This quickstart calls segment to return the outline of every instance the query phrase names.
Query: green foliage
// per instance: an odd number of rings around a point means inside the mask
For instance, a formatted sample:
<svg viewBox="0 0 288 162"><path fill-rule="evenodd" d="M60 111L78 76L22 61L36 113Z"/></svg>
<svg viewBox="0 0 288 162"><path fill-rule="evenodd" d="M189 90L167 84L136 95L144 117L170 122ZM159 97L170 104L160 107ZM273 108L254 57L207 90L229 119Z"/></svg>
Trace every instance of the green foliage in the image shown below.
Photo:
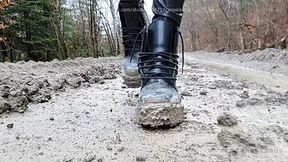
<svg viewBox="0 0 288 162"><path fill-rule="evenodd" d="M96 0L83 0L68 1L72 4L66 5L66 0L14 0L15 4L11 5L0 11L0 61L7 61L14 62L22 60L47 61L50 61L56 58L60 60L69 58L82 57L89 57L108 56L115 53L114 45L106 38L109 33L112 38L112 33L103 32L103 25L109 25L109 23L101 23L102 20ZM3 29L1 29L1 24L6 24L7 26Z"/></svg>
<svg viewBox="0 0 288 162"><path fill-rule="evenodd" d="M20 53L25 53L24 56L26 60L31 59L37 61L44 61L53 59L59 51L55 46L57 46L57 40L52 23L51 23L56 15L52 12L56 9L55 8L52 0L20 0L14 5L5 9L3 12L4 15L8 17L11 23L8 27L3 30L3 36L8 38L10 41L14 41L12 54L16 55ZM18 53L15 52L18 51Z"/></svg>

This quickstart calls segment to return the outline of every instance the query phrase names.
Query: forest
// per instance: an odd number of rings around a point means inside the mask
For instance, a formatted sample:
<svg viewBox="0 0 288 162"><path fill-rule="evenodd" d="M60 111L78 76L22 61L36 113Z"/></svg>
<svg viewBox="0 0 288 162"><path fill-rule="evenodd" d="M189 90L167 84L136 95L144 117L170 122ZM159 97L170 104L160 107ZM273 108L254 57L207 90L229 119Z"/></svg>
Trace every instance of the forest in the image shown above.
<svg viewBox="0 0 288 162"><path fill-rule="evenodd" d="M2 61L9 61L13 62L21 60L48 61L55 59L63 60L63 59L79 57L91 57L112 56L120 54L119 39L118 33L119 28L116 23L113 23L104 15L111 14L114 22L116 22L116 11L115 3L111 0L103 2L107 6L111 8L111 12L105 13L107 8L103 9L98 0L17 0L2 0L0 4L0 46Z"/></svg>
<svg viewBox="0 0 288 162"><path fill-rule="evenodd" d="M286 40L288 35L288 0L186 0L184 22L182 26L182 31L190 37L186 39L186 50L191 50L195 51L200 50L210 50L224 48L227 50L250 50L270 48L286 48L287 44Z"/></svg>
<svg viewBox="0 0 288 162"><path fill-rule="evenodd" d="M62 59L81 57L95 57L116 56L122 53L121 36L121 31L117 9L118 0L111 0L0 0L0 61L16 62L21 60L48 61L55 59L64 60ZM210 50L215 50L221 48L228 50L248 50L270 48L286 48L286 39L288 35L288 0L186 0L185 4L183 21L181 29L185 38L185 51Z"/></svg>

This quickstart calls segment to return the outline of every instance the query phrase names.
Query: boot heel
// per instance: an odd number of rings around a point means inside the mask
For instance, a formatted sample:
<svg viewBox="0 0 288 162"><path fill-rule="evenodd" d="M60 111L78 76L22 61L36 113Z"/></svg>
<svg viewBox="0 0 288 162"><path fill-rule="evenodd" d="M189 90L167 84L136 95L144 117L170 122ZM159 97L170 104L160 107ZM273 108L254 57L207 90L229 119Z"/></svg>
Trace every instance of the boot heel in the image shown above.
<svg viewBox="0 0 288 162"><path fill-rule="evenodd" d="M141 87L141 81L140 76L132 76L124 75L123 78L125 86L126 84L128 88L137 88Z"/></svg>
<svg viewBox="0 0 288 162"><path fill-rule="evenodd" d="M184 107L182 104L160 103L146 103L144 104L138 105L137 112L137 119L136 119L138 124L144 127L151 128L168 128L175 127L182 123L184 120Z"/></svg>

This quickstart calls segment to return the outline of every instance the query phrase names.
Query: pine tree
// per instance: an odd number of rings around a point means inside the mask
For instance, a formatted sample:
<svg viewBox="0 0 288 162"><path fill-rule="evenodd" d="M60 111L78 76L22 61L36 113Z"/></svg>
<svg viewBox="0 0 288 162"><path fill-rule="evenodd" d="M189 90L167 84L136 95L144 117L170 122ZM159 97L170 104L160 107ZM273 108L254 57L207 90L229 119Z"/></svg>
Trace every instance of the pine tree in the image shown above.
<svg viewBox="0 0 288 162"><path fill-rule="evenodd" d="M24 58L27 60L43 61L50 60L57 57L59 51L57 47L57 40L54 27L52 22L56 16L53 11L55 10L55 6L51 0L20 0L14 5L4 10L4 14L12 21L15 22L2 32L9 37L13 43L11 48L15 49L14 51L14 55L20 54L22 56L24 53Z"/></svg>

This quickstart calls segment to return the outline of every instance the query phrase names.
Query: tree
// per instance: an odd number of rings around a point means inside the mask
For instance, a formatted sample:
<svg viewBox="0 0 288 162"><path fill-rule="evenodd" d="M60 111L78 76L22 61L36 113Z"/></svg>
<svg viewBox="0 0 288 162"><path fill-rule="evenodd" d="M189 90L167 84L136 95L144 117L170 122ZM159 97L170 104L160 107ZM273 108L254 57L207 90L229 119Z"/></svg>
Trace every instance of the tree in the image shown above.
<svg viewBox="0 0 288 162"><path fill-rule="evenodd" d="M183 21L183 32L191 38L185 38L191 46L193 50L206 49L214 49L224 47L229 50L263 49L264 48L281 46L280 45L283 39L287 37L288 17L288 0L249 0L251 1L243 0L201 0L197 1L186 1L185 13Z"/></svg>
<svg viewBox="0 0 288 162"><path fill-rule="evenodd" d="M14 49L11 51L13 58L9 61L13 61L18 57L23 58L27 60L31 59L37 61L43 61L50 60L56 56L59 51L55 48L56 38L51 21L52 22L54 18L54 14L55 8L54 4L49 0L20 0L14 5L4 10L4 14L10 21L15 22L8 27L4 29L3 34L8 38L11 43L9 48Z"/></svg>

